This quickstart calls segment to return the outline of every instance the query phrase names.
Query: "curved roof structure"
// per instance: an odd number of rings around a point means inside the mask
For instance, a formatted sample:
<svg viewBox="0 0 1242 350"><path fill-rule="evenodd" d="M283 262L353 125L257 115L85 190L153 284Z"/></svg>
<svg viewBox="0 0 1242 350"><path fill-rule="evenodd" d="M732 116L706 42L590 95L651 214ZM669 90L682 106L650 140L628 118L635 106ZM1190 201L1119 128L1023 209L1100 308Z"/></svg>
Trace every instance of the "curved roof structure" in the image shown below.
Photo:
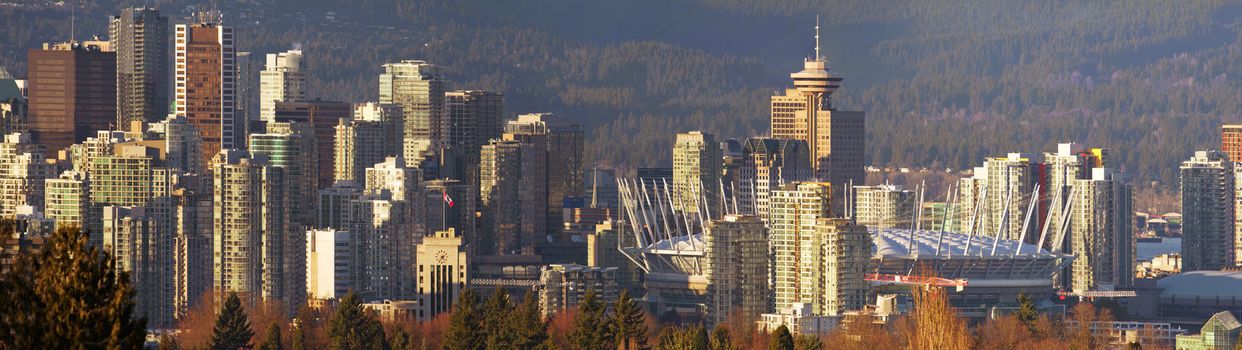
<svg viewBox="0 0 1242 350"><path fill-rule="evenodd" d="M1157 287L1161 289L1160 297L1192 298L1196 297L1205 298L1229 298L1238 296L1238 291L1242 290L1242 271L1193 271L1170 276L1156 281Z"/></svg>
<svg viewBox="0 0 1242 350"><path fill-rule="evenodd" d="M867 228L874 241L873 254L877 257L908 257L912 256L927 257L938 256L951 258L955 256L972 256L979 257L1023 255L1027 256L1068 257L1069 255L1050 252L1030 244L1018 244L1017 240L996 239L991 237L973 236L958 233L892 228Z"/></svg>

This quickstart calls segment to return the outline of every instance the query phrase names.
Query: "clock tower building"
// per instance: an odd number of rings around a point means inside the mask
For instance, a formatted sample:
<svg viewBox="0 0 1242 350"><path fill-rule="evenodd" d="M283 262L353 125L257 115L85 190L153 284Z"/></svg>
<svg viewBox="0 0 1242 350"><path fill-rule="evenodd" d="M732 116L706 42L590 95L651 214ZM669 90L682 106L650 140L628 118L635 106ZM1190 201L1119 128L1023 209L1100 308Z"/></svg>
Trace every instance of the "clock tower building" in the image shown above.
<svg viewBox="0 0 1242 350"><path fill-rule="evenodd" d="M417 247L416 255L418 307L416 316L419 321L431 320L438 314L449 311L461 292L466 286L468 278L467 255L461 238L453 227L443 231L438 231L433 235L425 237Z"/></svg>

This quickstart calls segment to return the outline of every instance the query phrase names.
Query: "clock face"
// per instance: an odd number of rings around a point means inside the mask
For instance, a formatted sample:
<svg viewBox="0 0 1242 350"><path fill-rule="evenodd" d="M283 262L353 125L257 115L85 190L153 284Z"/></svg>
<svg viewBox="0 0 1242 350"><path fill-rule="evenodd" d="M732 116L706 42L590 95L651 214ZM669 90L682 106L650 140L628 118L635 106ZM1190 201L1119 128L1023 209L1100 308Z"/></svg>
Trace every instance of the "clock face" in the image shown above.
<svg viewBox="0 0 1242 350"><path fill-rule="evenodd" d="M442 250L441 250L436 253L436 261L441 264L445 263L447 261L448 255L446 251Z"/></svg>

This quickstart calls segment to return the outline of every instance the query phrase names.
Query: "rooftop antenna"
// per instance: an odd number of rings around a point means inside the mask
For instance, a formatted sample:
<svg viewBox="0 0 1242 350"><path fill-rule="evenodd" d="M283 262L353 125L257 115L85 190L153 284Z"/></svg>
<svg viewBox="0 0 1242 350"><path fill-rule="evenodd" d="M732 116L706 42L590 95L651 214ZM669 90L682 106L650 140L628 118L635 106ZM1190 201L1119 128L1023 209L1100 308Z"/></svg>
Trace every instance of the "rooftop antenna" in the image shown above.
<svg viewBox="0 0 1242 350"><path fill-rule="evenodd" d="M75 40L75 25L76 9L76 5L70 3L71 13L71 28L70 43L73 43Z"/></svg>
<svg viewBox="0 0 1242 350"><path fill-rule="evenodd" d="M815 60L822 60L823 56L822 58L820 51L820 27L819 23L820 23L819 15L817 14L816 18L815 33Z"/></svg>

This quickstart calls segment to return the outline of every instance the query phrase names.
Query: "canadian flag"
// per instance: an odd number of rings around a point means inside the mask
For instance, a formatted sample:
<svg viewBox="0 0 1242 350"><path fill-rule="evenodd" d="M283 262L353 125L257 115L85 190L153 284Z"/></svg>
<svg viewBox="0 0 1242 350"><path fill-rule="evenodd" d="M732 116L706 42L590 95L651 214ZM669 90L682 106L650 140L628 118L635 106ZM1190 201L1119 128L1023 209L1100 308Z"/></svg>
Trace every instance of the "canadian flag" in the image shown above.
<svg viewBox="0 0 1242 350"><path fill-rule="evenodd" d="M454 202L450 196L448 195L446 191L442 191L443 197L444 202L451 208L454 206Z"/></svg>

